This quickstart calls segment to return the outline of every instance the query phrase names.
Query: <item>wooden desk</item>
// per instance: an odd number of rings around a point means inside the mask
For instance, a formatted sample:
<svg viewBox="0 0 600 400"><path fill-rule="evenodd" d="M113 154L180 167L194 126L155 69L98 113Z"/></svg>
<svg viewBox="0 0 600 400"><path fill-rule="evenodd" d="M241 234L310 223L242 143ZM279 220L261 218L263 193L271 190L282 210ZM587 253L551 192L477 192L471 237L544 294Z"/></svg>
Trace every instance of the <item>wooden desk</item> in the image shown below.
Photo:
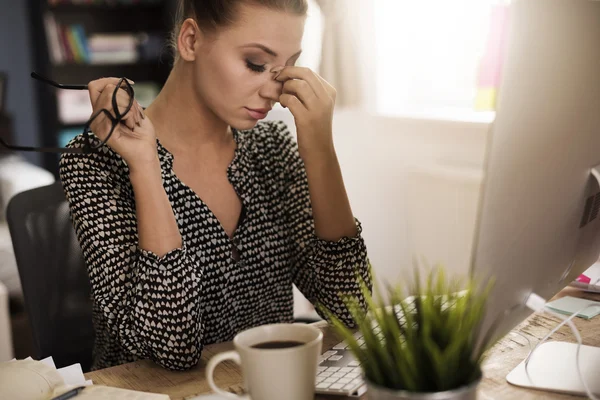
<svg viewBox="0 0 600 400"><path fill-rule="evenodd" d="M203 350L202 359L197 368L184 372L174 372L168 371L147 360L135 362L88 373L85 379L91 379L97 384L144 391L169 394L172 400L186 399L198 394L211 392L205 378L205 369L207 362L213 355L233 348L231 342L208 346ZM582 398L524 389L507 384L505 376L525 358L529 350L529 345L523 337L517 335L509 334L492 349L484 366L484 380L480 386L479 395L480 400L517 399L521 400L546 399L580 399ZM550 331L560 320L551 316L534 314L514 330L529 338L533 346ZM242 376L237 364L230 362L224 362L216 369L215 380L219 386L235 393L242 393ZM600 316L590 320L576 318L575 323L580 331L585 344L600 347ZM328 349L334 346L338 341L329 327L324 323L317 324L325 332L323 348ZM556 298L568 295L587 298L600 301L600 295L584 293L568 287L560 293ZM552 338L556 340L576 342L569 328L564 326ZM345 400L341 397L316 395L316 400L332 399Z"/></svg>

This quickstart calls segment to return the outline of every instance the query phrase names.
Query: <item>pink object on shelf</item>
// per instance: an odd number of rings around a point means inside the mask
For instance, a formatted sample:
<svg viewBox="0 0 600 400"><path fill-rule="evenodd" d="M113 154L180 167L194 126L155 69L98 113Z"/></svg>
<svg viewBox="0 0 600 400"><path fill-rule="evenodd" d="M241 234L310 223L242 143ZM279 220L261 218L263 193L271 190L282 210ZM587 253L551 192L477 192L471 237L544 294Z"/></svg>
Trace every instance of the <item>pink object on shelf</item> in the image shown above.
<svg viewBox="0 0 600 400"><path fill-rule="evenodd" d="M576 280L577 282L586 283L588 284L591 283L591 278L583 274L581 274Z"/></svg>

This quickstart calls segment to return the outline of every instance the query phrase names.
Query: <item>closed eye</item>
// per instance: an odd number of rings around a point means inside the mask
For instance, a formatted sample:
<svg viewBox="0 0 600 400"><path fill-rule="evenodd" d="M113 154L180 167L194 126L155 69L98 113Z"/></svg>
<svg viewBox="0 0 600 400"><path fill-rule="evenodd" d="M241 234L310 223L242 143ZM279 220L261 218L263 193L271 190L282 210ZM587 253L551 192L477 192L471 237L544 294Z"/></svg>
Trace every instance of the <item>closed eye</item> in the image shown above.
<svg viewBox="0 0 600 400"><path fill-rule="evenodd" d="M246 60L246 64L247 68L254 72L261 73L265 71L265 65L258 65L253 63L248 60Z"/></svg>

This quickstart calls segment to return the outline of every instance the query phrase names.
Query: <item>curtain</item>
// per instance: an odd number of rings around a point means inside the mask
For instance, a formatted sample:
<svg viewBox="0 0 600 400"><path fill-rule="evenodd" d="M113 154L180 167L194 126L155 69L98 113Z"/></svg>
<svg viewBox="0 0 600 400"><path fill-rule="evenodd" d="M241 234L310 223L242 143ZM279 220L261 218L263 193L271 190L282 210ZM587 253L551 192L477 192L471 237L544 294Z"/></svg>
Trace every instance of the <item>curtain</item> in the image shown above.
<svg viewBox="0 0 600 400"><path fill-rule="evenodd" d="M480 62L477 85L477 89L475 101L475 109L482 111L491 111L495 110L497 96L502 74L502 68L505 56L507 36L508 32L510 9L508 2L494 5L491 10L490 19L490 25L484 54Z"/></svg>
<svg viewBox="0 0 600 400"><path fill-rule="evenodd" d="M336 107L358 107L364 103L364 73L358 60L360 41L358 37L361 31L357 28L359 24L359 8L360 0L316 0L321 11L323 23L323 32L321 52L321 59L319 67L319 74L333 86L337 89Z"/></svg>

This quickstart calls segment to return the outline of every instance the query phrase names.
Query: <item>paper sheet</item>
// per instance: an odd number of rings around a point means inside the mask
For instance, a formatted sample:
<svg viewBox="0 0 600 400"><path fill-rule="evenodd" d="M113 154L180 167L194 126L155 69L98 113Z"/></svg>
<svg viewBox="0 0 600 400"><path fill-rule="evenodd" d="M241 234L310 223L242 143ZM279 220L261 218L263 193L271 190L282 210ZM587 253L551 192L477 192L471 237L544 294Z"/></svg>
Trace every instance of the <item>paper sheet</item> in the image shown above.
<svg viewBox="0 0 600 400"><path fill-rule="evenodd" d="M90 379L86 381L80 363L57 369L52 357L37 361L29 357L21 361L14 359L5 363L0 363L0 399L25 400L47 400L79 386L88 386L77 395L77 400L110 400L114 399L133 400L166 400L170 399L168 395L142 392L96 385Z"/></svg>
<svg viewBox="0 0 600 400"><path fill-rule="evenodd" d="M123 389L97 385L93 385L88 387L77 395L73 400L111 400L116 399L123 400L169 400L170 396L163 394L156 394ZM54 395L58 395L63 393L67 390L57 390Z"/></svg>

